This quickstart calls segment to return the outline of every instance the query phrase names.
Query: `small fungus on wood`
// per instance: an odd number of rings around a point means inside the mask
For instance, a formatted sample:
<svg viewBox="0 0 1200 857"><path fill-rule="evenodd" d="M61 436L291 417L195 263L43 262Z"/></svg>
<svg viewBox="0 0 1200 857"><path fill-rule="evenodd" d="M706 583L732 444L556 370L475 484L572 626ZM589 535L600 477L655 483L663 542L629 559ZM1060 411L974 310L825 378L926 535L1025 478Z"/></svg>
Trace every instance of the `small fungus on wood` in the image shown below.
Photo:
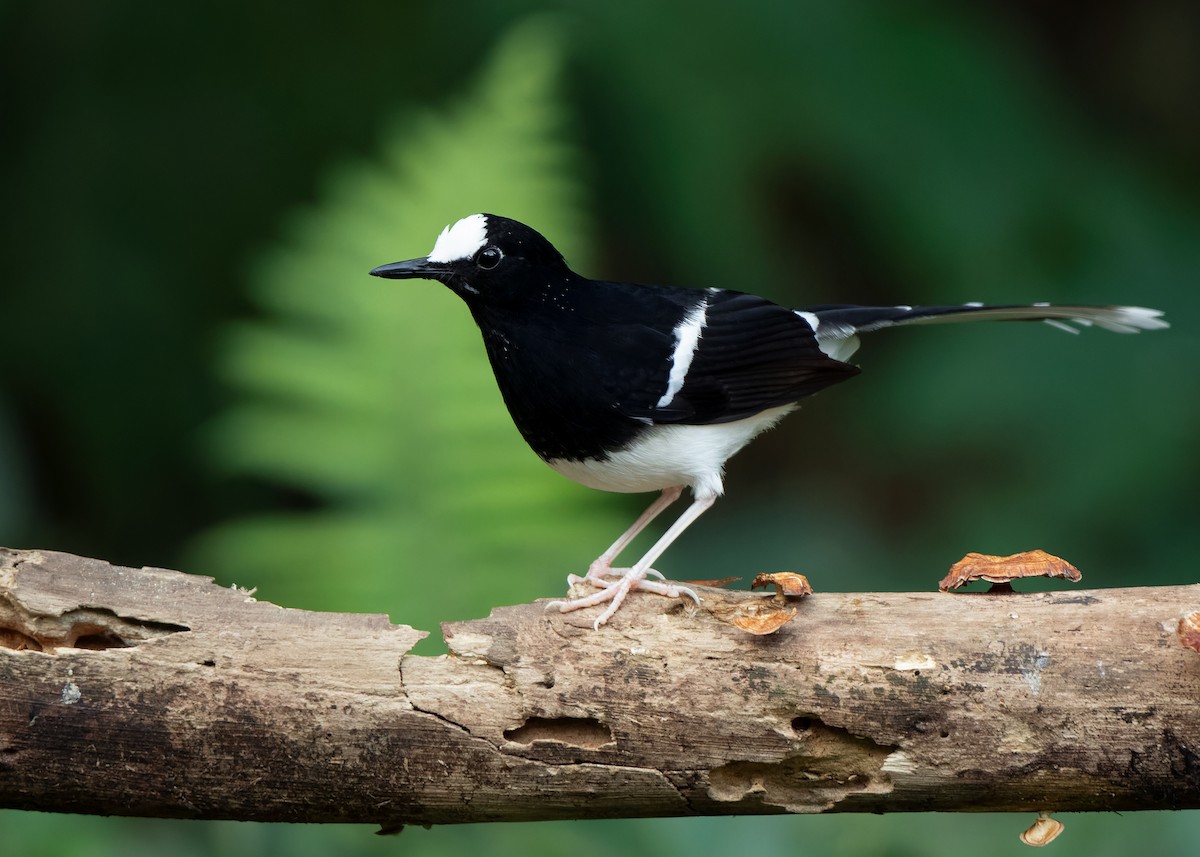
<svg viewBox="0 0 1200 857"><path fill-rule="evenodd" d="M948 574L939 583L939 589L944 592L956 589L974 580L983 580L993 584L989 592L1013 592L1011 581L1022 578L1033 577L1061 578L1074 582L1079 581L1082 576L1079 570L1064 560L1041 550L1033 550L1006 556L999 556L970 552L951 567Z"/></svg>
<svg viewBox="0 0 1200 857"><path fill-rule="evenodd" d="M1183 616L1178 623L1177 632L1182 645L1200 653L1200 611L1193 611Z"/></svg>
<svg viewBox="0 0 1200 857"><path fill-rule="evenodd" d="M785 597L800 598L812 594L813 590L807 579L804 575L792 572L778 572L774 573L760 573L753 580L751 584L752 591L772 585L776 587L776 600L782 601Z"/></svg>
<svg viewBox="0 0 1200 857"><path fill-rule="evenodd" d="M797 608L780 608L764 600L744 605L732 614L728 619L729 623L751 634L762 636L772 634L797 615Z"/></svg>
<svg viewBox="0 0 1200 857"><path fill-rule="evenodd" d="M1030 827L1021 834L1019 838L1024 844L1035 847L1042 847L1049 844L1061 834L1064 828L1062 823L1050 817L1049 813L1042 813Z"/></svg>
<svg viewBox="0 0 1200 857"><path fill-rule="evenodd" d="M804 575L788 572L758 574L753 581L750 588L755 589L773 585L777 589L774 596L740 603L732 610L720 615L714 611L717 617L751 634L760 636L773 634L797 615L797 608L788 603L812 593L812 589Z"/></svg>
<svg viewBox="0 0 1200 857"><path fill-rule="evenodd" d="M781 572L772 574L758 574L750 586L755 589L773 585L776 589L776 594L746 598L726 599L708 597L704 606L713 617L754 635L761 636L773 634L795 617L798 611L793 602L813 592L804 575L790 572Z"/></svg>

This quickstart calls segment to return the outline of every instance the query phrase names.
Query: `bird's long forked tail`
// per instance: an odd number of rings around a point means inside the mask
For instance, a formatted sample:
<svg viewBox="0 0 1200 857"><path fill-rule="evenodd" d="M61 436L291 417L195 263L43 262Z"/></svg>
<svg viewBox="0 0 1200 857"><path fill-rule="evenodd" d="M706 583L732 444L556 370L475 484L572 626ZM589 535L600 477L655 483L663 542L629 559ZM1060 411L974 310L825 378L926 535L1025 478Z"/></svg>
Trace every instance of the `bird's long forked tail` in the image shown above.
<svg viewBox="0 0 1200 857"><path fill-rule="evenodd" d="M1093 326L1119 333L1133 333L1170 327L1161 310L1132 306L1087 306L1040 303L1027 305L988 305L971 303L954 306L910 306L876 307L852 305L821 305L796 310L814 329L820 346L827 355L838 360L847 360L859 347L858 334L898 325L950 323L973 321L1041 321L1071 333L1078 333L1080 329Z"/></svg>

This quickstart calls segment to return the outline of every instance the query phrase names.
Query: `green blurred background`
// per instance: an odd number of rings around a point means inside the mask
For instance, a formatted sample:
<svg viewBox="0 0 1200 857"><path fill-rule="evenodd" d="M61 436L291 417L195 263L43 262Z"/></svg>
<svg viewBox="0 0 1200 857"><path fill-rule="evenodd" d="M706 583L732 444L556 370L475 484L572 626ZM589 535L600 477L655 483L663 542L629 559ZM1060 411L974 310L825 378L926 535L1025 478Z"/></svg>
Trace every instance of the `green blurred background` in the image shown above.
<svg viewBox="0 0 1200 857"><path fill-rule="evenodd" d="M562 591L564 574L583 569L648 500L583 490L540 465L508 422L466 309L436 284L379 282L365 276L372 266L425 253L444 224L480 209L518 217L546 233L586 275L748 289L785 303L1123 302L1165 308L1173 329L1132 338L1092 330L1074 338L1037 324L910 329L870 336L858 358L865 375L820 396L732 463L725 498L658 565L668 576L709 578L782 569L804 570L819 590L928 589L963 552L1045 548L1073 560L1093 586L1194 582L1199 548L1200 293L1200 6L1184 0L1131 3L787 3L435 2L142 4L113 2L0 3L4 79L0 399L0 545L43 547L215 575L287 606L380 613L421 628ZM817 855L1020 854L1024 816L706 819L442 828L378 840L367 829L101 819L0 812L0 852L6 855L289 854L689 854L740 851ZM1190 853L1200 828L1193 813L1068 817L1058 854Z"/></svg>

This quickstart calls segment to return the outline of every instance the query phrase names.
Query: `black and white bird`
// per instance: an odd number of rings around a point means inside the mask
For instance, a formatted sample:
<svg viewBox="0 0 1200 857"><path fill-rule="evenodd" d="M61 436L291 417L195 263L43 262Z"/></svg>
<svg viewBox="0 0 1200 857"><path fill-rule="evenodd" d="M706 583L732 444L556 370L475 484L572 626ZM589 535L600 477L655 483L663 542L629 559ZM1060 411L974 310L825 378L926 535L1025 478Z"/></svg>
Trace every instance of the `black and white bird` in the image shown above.
<svg viewBox="0 0 1200 857"><path fill-rule="evenodd" d="M594 622L597 629L614 614L630 590L641 589L671 597L698 596L686 587L646 579L659 555L723 493L723 466L732 455L799 405L799 400L860 373L847 361L859 347L858 335L890 326L980 320L1040 320L1071 332L1090 325L1125 334L1168 327L1159 310L1130 306L986 305L877 307L831 304L791 310L754 295L714 288L694 289L591 280L574 273L547 239L523 223L490 214L474 214L442 231L428 256L378 267L369 273L383 278L439 280L464 300L478 325L499 387L514 422L529 446L556 471L590 488L618 492L662 492L643 514L590 566L585 579L599 588L593 595L555 603L563 612L608 603ZM634 565L619 570L613 565L620 553L647 525L682 495L690 487L693 502Z"/></svg>

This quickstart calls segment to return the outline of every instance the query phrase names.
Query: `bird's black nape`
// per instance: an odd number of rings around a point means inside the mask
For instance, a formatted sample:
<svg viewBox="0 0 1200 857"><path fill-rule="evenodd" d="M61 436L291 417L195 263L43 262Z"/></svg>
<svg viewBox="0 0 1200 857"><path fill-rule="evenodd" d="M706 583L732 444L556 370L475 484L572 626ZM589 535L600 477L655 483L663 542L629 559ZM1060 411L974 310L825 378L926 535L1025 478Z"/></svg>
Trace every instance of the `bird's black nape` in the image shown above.
<svg viewBox="0 0 1200 857"><path fill-rule="evenodd" d="M556 271L566 268L566 263L562 255L555 246L538 231L516 220L492 214L485 214L487 242L497 246L508 256L520 257L531 272L539 270Z"/></svg>

